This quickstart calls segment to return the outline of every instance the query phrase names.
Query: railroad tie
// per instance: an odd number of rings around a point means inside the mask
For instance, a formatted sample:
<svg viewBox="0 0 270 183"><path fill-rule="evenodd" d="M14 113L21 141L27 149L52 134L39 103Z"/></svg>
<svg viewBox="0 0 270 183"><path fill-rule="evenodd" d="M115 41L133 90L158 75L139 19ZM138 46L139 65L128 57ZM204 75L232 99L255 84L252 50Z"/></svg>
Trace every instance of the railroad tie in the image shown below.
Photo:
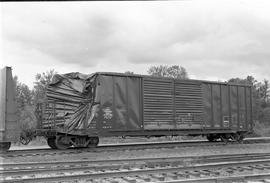
<svg viewBox="0 0 270 183"><path fill-rule="evenodd" d="M148 176L150 175L140 175L139 178L146 182L150 182L151 180L152 179Z"/></svg>
<svg viewBox="0 0 270 183"><path fill-rule="evenodd" d="M255 165L255 168L260 170L264 170L266 168L264 166L260 165Z"/></svg>
<svg viewBox="0 0 270 183"><path fill-rule="evenodd" d="M133 178L135 177L126 176L128 177L121 177L122 179L130 183L136 183L136 179Z"/></svg>
<svg viewBox="0 0 270 183"><path fill-rule="evenodd" d="M165 179L165 177L163 175L159 174L151 174L151 177L159 181L164 181Z"/></svg>
<svg viewBox="0 0 270 183"><path fill-rule="evenodd" d="M166 172L167 177L171 178L173 180L177 180L178 178L178 177L177 173L172 173L168 172L167 174Z"/></svg>

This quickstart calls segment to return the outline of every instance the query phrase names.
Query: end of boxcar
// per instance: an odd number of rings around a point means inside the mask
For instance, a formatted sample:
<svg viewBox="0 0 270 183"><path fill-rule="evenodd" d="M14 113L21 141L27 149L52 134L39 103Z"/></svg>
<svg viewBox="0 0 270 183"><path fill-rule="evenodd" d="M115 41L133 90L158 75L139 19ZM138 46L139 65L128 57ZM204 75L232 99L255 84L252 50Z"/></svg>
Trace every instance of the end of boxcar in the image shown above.
<svg viewBox="0 0 270 183"><path fill-rule="evenodd" d="M3 67L5 68L1 69L0 76L0 106L1 104L0 113L0 150L4 150L5 151L9 149L11 145L11 142L14 142L18 140L19 136L19 129L17 123L18 122L17 109L15 97L15 88L13 79L12 75L12 71L11 67Z"/></svg>

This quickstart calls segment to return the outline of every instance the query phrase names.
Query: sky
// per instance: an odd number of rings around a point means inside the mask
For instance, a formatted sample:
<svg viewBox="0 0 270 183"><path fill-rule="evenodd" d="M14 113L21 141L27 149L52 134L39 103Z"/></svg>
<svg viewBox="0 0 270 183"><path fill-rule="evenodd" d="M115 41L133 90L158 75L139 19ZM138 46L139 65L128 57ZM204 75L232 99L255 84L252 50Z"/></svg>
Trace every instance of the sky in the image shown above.
<svg viewBox="0 0 270 183"><path fill-rule="evenodd" d="M130 71L140 74L146 74L150 66L157 65L179 65L185 68L190 78L206 80L223 81L236 77L244 78L249 75L253 76L259 81L270 78L270 1L229 0L217 1L181 0L183 1L151 1L143 2L139 1L95 2L29 2L11 3L5 2L0 4L0 67L11 66L13 70L13 75L17 75L20 82L25 83L31 88L35 79L35 75L53 69L59 73L78 72L87 74L106 71L113 72L121 72Z"/></svg>

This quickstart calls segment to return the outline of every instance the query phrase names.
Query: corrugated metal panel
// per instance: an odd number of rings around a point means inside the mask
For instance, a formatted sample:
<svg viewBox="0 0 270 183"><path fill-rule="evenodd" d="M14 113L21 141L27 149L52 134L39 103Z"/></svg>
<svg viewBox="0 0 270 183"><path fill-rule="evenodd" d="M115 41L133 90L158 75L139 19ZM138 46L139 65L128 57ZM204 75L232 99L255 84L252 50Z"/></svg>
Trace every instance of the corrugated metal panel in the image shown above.
<svg viewBox="0 0 270 183"><path fill-rule="evenodd" d="M42 122L42 126L43 128L47 128L50 127L50 128L54 127L54 122L56 126L63 126L66 120L70 118L74 115L74 113L79 106L79 104L75 105L75 103L68 103L63 101L59 101L55 100L56 101L50 100L45 105L47 106L44 106L43 113L42 118L43 116Z"/></svg>
<svg viewBox="0 0 270 183"><path fill-rule="evenodd" d="M47 101L44 105L42 111L42 121L41 128L63 128L65 125L65 129L69 130L78 129L82 129L87 125L85 118L87 113L90 109L90 105L92 101L92 94L89 86L90 82L91 76L83 75L76 73L71 73L63 75L55 75L54 82L49 85L47 89L46 94Z"/></svg>
<svg viewBox="0 0 270 183"><path fill-rule="evenodd" d="M197 128L201 126L203 121L203 114L202 110L203 106L202 97L202 93L201 84L197 82L184 82L176 81L175 84L175 102L176 122L177 128Z"/></svg>
<svg viewBox="0 0 270 183"><path fill-rule="evenodd" d="M167 79L162 80L153 78L154 79L145 78L143 81L143 92L144 117L143 115L144 123L144 128L147 129L168 129L175 128L173 114L173 91L174 89L173 84L173 80L165 80Z"/></svg>

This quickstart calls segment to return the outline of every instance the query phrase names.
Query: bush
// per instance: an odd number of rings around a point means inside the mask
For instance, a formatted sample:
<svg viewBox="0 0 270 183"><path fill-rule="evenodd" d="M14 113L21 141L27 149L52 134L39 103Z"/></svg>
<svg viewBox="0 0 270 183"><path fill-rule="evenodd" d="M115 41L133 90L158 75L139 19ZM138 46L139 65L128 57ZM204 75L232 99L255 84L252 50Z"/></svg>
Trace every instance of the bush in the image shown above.
<svg viewBox="0 0 270 183"><path fill-rule="evenodd" d="M23 106L25 107L20 110L20 116L19 123L21 130L27 130L36 129L37 125L37 121L36 117L34 113L34 107L32 106L26 105L28 106Z"/></svg>
<svg viewBox="0 0 270 183"><path fill-rule="evenodd" d="M270 123L261 123L257 121L256 120L254 127L254 133L258 136L262 137L266 137L270 136L270 125L266 125Z"/></svg>

